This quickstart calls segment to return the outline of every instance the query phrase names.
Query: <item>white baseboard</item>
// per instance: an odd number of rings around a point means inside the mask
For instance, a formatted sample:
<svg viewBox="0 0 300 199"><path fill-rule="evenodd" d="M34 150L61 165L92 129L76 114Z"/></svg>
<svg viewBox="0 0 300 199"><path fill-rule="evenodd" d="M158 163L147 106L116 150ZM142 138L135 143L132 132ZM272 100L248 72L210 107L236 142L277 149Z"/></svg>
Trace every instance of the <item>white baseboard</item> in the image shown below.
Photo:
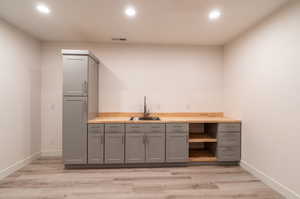
<svg viewBox="0 0 300 199"><path fill-rule="evenodd" d="M261 171L257 169L253 166L244 161L240 161L240 166L256 177L258 178L273 189L279 193L283 196L288 199L300 199L300 195L295 192L284 185L280 183L271 177L267 175Z"/></svg>
<svg viewBox="0 0 300 199"><path fill-rule="evenodd" d="M42 151L41 154L41 156L46 157L62 157L62 151Z"/></svg>
<svg viewBox="0 0 300 199"><path fill-rule="evenodd" d="M35 160L40 157L41 153L39 152L37 152L29 156L22 160L16 162L10 166L6 168L1 170L0 173L0 180L8 176L18 170Z"/></svg>

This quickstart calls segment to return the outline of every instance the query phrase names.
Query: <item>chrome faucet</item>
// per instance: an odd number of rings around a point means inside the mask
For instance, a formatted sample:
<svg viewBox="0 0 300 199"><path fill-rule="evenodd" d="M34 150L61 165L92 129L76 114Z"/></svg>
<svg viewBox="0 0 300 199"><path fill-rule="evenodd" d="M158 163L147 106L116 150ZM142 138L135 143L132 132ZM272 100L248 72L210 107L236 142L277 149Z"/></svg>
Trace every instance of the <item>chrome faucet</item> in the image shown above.
<svg viewBox="0 0 300 199"><path fill-rule="evenodd" d="M144 96L144 117L150 116L148 115L150 114L147 109L147 105L146 96Z"/></svg>

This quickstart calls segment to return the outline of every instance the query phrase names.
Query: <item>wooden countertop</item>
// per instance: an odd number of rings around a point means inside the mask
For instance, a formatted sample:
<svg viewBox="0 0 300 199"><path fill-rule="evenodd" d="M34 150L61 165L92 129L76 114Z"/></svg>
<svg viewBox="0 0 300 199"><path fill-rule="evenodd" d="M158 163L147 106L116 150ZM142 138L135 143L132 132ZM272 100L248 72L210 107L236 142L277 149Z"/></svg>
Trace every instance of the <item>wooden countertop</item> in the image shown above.
<svg viewBox="0 0 300 199"><path fill-rule="evenodd" d="M192 123L232 123L241 122L241 120L234 119L226 117L160 117L161 120L149 121L132 121L131 122L130 117L98 117L96 118L88 121L89 124L106 123L173 123L181 122Z"/></svg>

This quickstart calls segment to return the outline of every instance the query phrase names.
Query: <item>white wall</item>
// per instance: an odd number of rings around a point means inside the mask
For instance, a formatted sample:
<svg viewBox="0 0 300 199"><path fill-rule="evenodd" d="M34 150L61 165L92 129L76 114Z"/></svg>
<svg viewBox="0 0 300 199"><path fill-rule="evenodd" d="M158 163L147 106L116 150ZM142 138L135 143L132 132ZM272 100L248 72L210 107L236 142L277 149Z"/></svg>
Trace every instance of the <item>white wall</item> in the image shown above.
<svg viewBox="0 0 300 199"><path fill-rule="evenodd" d="M243 123L242 155L243 165L250 170L258 172L260 176L270 184L286 194L291 198L295 197L295 191L300 195L300 150L299 146L300 140L300 38L300 1L296 3L292 3L275 14L237 39L225 46L224 59L225 91L225 114L242 119Z"/></svg>
<svg viewBox="0 0 300 199"><path fill-rule="evenodd" d="M14 169L22 164L25 159L37 154L41 151L41 90L40 49L40 44L38 41L6 23L0 19L0 89L1 93L0 104L0 172L0 178L8 174Z"/></svg>
<svg viewBox="0 0 300 199"><path fill-rule="evenodd" d="M99 108L100 112L142 112L143 96L147 94L152 112L218 112L223 111L223 103L222 99L223 93L223 47L176 46L108 44L56 43L43 43L42 48L42 122L43 142L42 140L43 151L50 152L54 152L61 149L61 126L62 104L62 69L61 56L60 52L62 48L71 49L90 49L101 60L102 64L100 71L100 91Z"/></svg>

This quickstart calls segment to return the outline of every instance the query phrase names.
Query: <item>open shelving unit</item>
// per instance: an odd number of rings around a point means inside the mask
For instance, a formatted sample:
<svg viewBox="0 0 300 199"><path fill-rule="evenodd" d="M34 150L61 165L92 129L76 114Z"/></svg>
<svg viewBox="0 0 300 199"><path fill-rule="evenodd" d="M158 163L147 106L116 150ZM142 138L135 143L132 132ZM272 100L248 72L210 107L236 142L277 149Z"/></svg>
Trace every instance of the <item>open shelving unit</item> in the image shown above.
<svg viewBox="0 0 300 199"><path fill-rule="evenodd" d="M208 162L217 161L217 159L215 155L208 150L190 150L189 152L190 156L190 158L189 156L190 161L195 162Z"/></svg>
<svg viewBox="0 0 300 199"><path fill-rule="evenodd" d="M209 142L213 143L217 142L217 139L206 134L201 135L200 133L200 135L194 134L190 134L189 139L189 143L202 143Z"/></svg>
<svg viewBox="0 0 300 199"><path fill-rule="evenodd" d="M217 132L217 124L215 123L190 123L189 126L189 158L191 162L212 162L217 161L216 155L217 137L216 138Z"/></svg>

